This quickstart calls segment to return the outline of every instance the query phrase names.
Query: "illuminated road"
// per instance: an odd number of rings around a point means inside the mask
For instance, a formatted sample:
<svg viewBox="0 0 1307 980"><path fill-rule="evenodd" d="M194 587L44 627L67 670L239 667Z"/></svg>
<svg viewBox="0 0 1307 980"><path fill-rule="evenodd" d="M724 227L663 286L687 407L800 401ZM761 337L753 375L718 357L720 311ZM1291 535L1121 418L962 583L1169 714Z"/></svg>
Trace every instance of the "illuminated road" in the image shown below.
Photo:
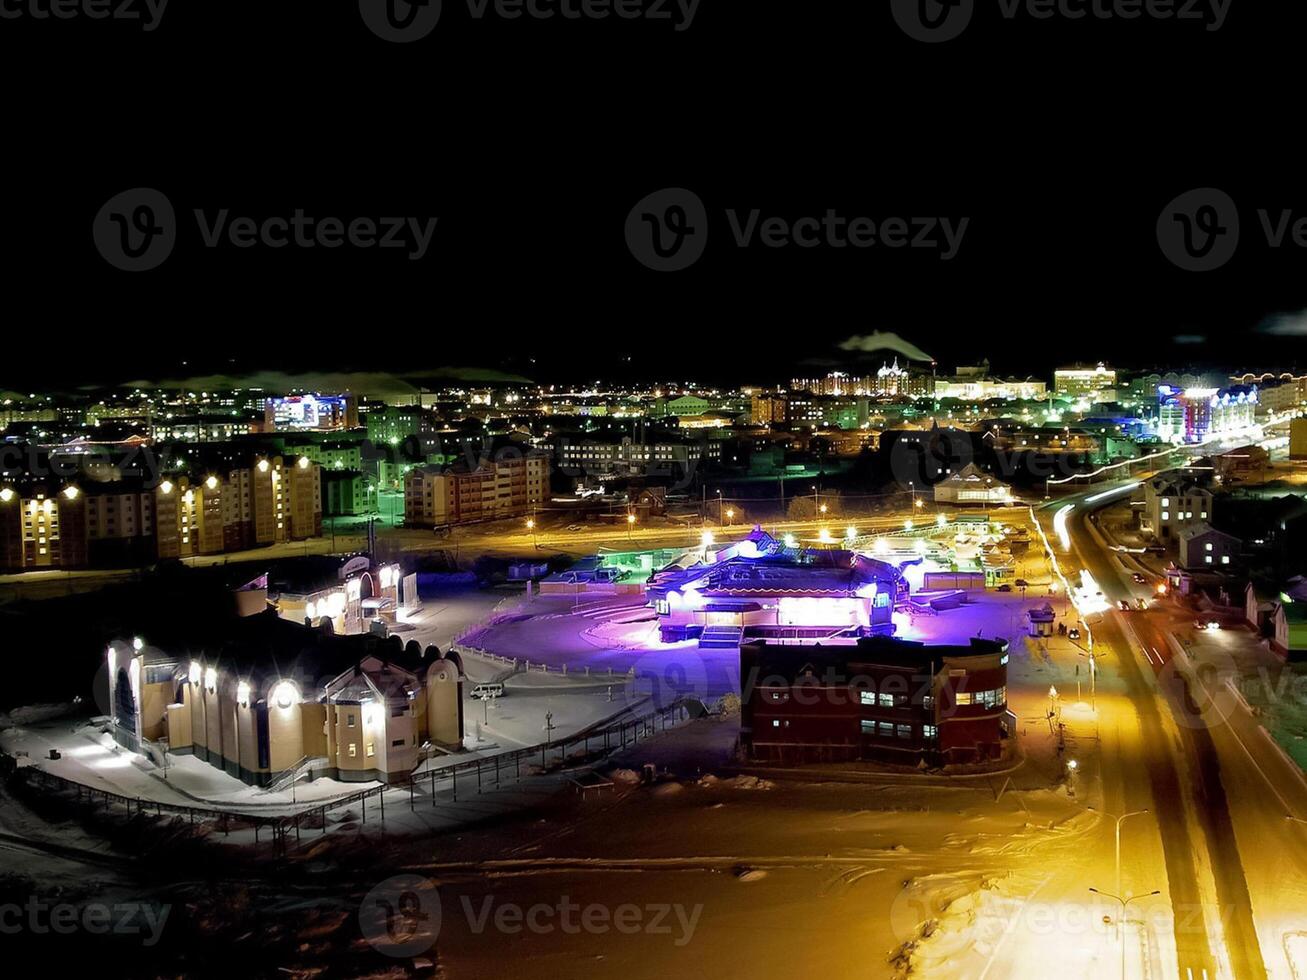
<svg viewBox="0 0 1307 980"><path fill-rule="evenodd" d="M1274 920L1282 905L1297 906L1294 888L1284 888L1277 869L1286 863L1301 880L1303 868L1300 841L1293 838L1295 828L1284 816L1304 802L1295 791L1276 802L1268 791L1267 766L1294 791L1303 789L1300 774L1287 770L1283 756L1270 750L1251 716L1231 697L1214 708L1205 688L1196 689L1186 665L1178 663L1168 633L1176 627L1168 603L1146 612L1109 612L1094 627L1096 642L1116 652L1101 667L1117 671L1138 714L1143 744L1123 747L1123 762L1142 768L1151 799L1136 804L1149 807L1159 826L1175 923L1174 931L1180 976L1225 976L1229 970L1238 979L1268 976L1256 927L1250 888L1236 835L1236 813L1245 841L1251 843L1264 916ZM1078 505L1063 517L1071 553L1062 559L1069 569L1087 568L1099 582L1106 600L1134 599L1140 590L1128 582L1115 554L1104 548L1086 524L1090 506L1080 496L1060 502L1040 515L1051 526L1053 513L1071 503ZM1206 851L1218 906L1206 909L1206 928L1199 928L1187 913L1204 905L1200 855ZM1291 927L1265 929L1268 950L1278 948ZM1122 770L1118 775L1129 806L1130 785L1136 773ZM1174 744L1184 767L1183 782L1170 746ZM1222 948L1212 948L1215 936L1223 936ZM1253 751L1266 759L1253 760Z"/></svg>

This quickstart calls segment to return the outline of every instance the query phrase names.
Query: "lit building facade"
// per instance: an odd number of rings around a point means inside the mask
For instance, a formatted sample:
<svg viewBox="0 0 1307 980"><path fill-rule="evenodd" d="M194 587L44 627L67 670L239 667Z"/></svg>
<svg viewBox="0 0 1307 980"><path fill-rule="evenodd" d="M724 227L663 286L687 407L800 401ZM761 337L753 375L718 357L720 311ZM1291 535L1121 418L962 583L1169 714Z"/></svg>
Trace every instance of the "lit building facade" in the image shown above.
<svg viewBox="0 0 1307 980"><path fill-rule="evenodd" d="M463 744L462 665L456 653L406 648L398 639L369 636L339 637L286 622L270 612L220 624L207 623L203 632L146 643L139 638L112 642L106 651L114 736L120 745L137 752L192 754L248 784L266 786L303 777L327 776L345 781L392 781L408 777L428 744L458 749Z"/></svg>
<svg viewBox="0 0 1307 980"><path fill-rule="evenodd" d="M495 459L484 459L474 468L461 463L447 469L436 466L413 467L405 476L404 508L406 524L410 526L435 527L524 516L544 500L548 482L548 458L538 453L507 453Z"/></svg>
<svg viewBox="0 0 1307 980"><path fill-rule="evenodd" d="M1144 512L1141 518L1142 528L1160 541L1167 542L1174 540L1181 530L1195 523L1206 523L1212 520L1213 494L1209 489L1180 471L1159 474L1144 483Z"/></svg>
<svg viewBox="0 0 1307 980"><path fill-rule="evenodd" d="M745 643L739 651L743 694L740 743L750 758L767 761L814 763L871 760L914 766L976 763L1001 757L1015 732L1015 718L1007 705L1007 641L972 639L969 645L937 647L877 636L846 645L774 645L763 642Z"/></svg>
<svg viewBox="0 0 1307 980"><path fill-rule="evenodd" d="M351 395L300 394L283 397L267 398L265 405L265 427L270 430L332 430L358 427L359 423L357 400Z"/></svg>
<svg viewBox="0 0 1307 980"><path fill-rule="evenodd" d="M813 638L886 634L893 633L892 613L899 601L907 599L908 583L895 565L849 552L790 548L756 527L744 540L717 550L705 546L701 561L688 567L672 567L658 572L650 578L646 594L657 615L663 641L677 641L725 631L738 630L733 636Z"/></svg>
<svg viewBox="0 0 1307 980"><path fill-rule="evenodd" d="M86 498L78 486L71 484L62 486L38 482L25 484L0 486L0 567L11 570L84 567L87 563Z"/></svg>
<svg viewBox="0 0 1307 980"><path fill-rule="evenodd" d="M1254 386L1223 389L1201 388L1181 389L1168 385L1158 387L1158 437L1163 441L1178 444L1203 442L1209 438L1239 433L1255 425L1258 402L1258 389Z"/></svg>
<svg viewBox="0 0 1307 980"><path fill-rule="evenodd" d="M1072 367L1057 369L1054 373L1054 395L1065 400L1116 401L1117 371L1100 362L1094 368Z"/></svg>

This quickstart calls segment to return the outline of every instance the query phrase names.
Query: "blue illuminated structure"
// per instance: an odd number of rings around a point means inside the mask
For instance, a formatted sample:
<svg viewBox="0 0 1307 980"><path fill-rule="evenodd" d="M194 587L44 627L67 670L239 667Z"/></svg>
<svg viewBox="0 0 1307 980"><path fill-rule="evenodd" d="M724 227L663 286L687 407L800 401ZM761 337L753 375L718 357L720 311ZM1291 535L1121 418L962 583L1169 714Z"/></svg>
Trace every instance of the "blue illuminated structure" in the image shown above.
<svg viewBox="0 0 1307 980"><path fill-rule="evenodd" d="M647 594L659 617L662 640L677 641L702 636L705 629L738 630L737 636L809 639L893 634L893 609L908 597L909 584L896 565L847 551L788 547L756 526L745 539L715 551L706 545L697 561L664 569L651 577Z"/></svg>

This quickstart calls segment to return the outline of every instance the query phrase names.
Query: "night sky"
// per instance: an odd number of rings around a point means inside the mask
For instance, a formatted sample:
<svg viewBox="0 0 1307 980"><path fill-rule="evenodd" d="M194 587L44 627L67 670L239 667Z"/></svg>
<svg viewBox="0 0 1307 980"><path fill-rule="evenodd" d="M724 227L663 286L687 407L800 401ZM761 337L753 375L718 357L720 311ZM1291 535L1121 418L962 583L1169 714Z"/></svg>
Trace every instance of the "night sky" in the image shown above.
<svg viewBox="0 0 1307 980"><path fill-rule="evenodd" d="M893 330L931 352L944 370L988 356L999 373L1047 375L1061 361L1106 359L1122 365L1306 366L1307 248L1266 246L1256 210L1307 212L1299 147L1301 6L1233 0L1221 31L1195 23L1002 20L997 0L982 1L965 36L941 45L916 43L895 26L886 4L704 1L688 31L653 23L470 20L465 3L447 1L437 30L414 45L385 44L363 28L355 2L175 4L153 33L115 22L0 21L0 70L6 93L4 247L6 330L37 331L39 356L0 359L0 386L42 389L219 371L491 367L542 380L695 378L731 383L771 382L845 362L835 345L853 335ZM950 262L924 250L735 248L724 212L731 208L770 216L969 217L964 243ZM395 250L204 247L192 209L252 216L438 216L430 251L418 262ZM1215 273L1181 272L1160 253L1154 228L1165 204L1194 187L1220 187L1238 203L1244 235L1233 261ZM712 233L701 261L681 273L654 273L635 262L622 237L628 211L645 194L680 185L704 200ZM180 216L177 247L158 269L132 274L109 267L91 240L92 219L111 196L135 186L162 190Z"/></svg>

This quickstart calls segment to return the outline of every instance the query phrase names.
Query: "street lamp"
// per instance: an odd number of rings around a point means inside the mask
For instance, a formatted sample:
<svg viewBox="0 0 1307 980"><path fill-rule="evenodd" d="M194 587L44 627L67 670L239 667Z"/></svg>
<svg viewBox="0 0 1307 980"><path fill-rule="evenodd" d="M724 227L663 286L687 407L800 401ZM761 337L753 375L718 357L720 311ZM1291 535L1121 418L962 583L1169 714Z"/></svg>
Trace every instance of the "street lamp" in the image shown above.
<svg viewBox="0 0 1307 980"><path fill-rule="evenodd" d="M1124 980L1126 974L1125 963L1126 956L1125 949L1126 938L1125 933L1125 921L1128 905L1132 902L1162 894L1159 889L1140 895L1124 898L1118 895L1104 892L1091 886L1088 890L1092 893L1111 899L1119 903L1122 908L1122 915L1119 923L1121 939L1121 968L1120 977Z"/></svg>
<svg viewBox="0 0 1307 980"><path fill-rule="evenodd" d="M1121 826L1125 819L1130 817L1150 813L1149 809L1145 808L1139 810L1131 811L1118 816L1107 811L1100 811L1115 820L1115 889L1118 894L1121 890ZM1092 806L1087 809L1094 809Z"/></svg>
<svg viewBox="0 0 1307 980"><path fill-rule="evenodd" d="M636 522L636 515L633 513L628 513L626 520L628 527L628 542L632 541L631 540L633 527Z"/></svg>

